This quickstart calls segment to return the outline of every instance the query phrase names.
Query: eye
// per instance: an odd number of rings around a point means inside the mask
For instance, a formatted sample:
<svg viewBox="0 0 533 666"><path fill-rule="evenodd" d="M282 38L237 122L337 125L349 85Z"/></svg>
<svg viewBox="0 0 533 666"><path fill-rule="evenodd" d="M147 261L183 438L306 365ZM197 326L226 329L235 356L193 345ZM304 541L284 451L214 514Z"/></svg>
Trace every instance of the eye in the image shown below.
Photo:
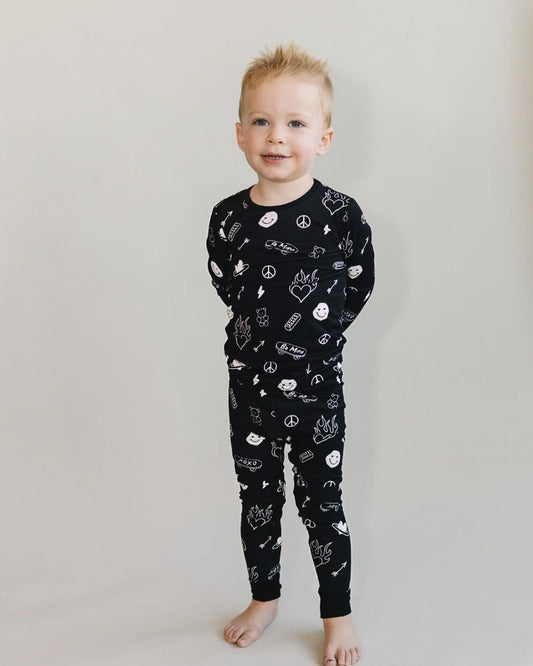
<svg viewBox="0 0 533 666"><path fill-rule="evenodd" d="M264 118L256 118L252 123L253 125L264 126L268 123L267 122Z"/></svg>
<svg viewBox="0 0 533 666"><path fill-rule="evenodd" d="M289 126L292 127L304 127L303 123L299 121L295 120L289 122Z"/></svg>

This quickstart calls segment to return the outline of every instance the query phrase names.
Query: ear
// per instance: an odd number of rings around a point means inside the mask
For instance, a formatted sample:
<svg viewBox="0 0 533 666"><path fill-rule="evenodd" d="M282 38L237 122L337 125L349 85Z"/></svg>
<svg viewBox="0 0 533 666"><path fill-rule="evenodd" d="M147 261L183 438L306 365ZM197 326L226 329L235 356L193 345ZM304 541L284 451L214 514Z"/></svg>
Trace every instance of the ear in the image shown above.
<svg viewBox="0 0 533 666"><path fill-rule="evenodd" d="M241 122L237 122L235 123L236 131L236 137L239 148L243 151L244 151L244 134L243 127Z"/></svg>
<svg viewBox="0 0 533 666"><path fill-rule="evenodd" d="M319 145L316 152L316 155L323 155L328 152L332 142L334 134L334 130L330 127L331 128L325 129L323 134Z"/></svg>

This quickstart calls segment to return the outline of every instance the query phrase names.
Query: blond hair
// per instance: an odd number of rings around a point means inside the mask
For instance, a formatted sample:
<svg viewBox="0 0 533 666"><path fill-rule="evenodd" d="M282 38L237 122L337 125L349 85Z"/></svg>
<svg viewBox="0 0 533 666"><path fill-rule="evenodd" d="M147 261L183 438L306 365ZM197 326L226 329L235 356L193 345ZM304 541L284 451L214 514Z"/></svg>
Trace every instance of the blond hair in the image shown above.
<svg viewBox="0 0 533 666"><path fill-rule="evenodd" d="M260 56L251 61L242 79L239 107L239 119L242 120L246 92L255 89L267 79L285 76L298 76L309 78L321 88L321 100L326 127L330 127L331 121L332 109L333 87L328 73L327 62L313 57L299 47L292 41L288 46L277 46L274 50L262 52Z"/></svg>

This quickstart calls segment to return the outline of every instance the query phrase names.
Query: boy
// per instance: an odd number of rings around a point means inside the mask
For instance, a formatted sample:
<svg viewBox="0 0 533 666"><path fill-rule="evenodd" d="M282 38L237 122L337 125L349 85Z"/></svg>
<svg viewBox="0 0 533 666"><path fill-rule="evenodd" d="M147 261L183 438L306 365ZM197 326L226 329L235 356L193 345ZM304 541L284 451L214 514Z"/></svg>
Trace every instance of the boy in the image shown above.
<svg viewBox="0 0 533 666"><path fill-rule="evenodd" d="M286 494L283 470L284 444L291 446L288 455L294 475L294 495L299 515L308 531L309 544L319 583L320 613L325 629L325 666L356 664L362 653L350 615L350 537L341 499L342 461L345 429L342 366L343 333L360 312L371 293L374 282L374 258L370 228L355 199L325 186L310 175L314 157L327 153L333 137L331 121L332 86L324 62L313 58L293 44L270 51L253 61L243 77L236 140L258 178L257 184L221 201L213 208L207 241L208 267L213 284L228 310L227 339L224 347L229 368L229 405L231 445L242 507L241 538L252 595L251 605L224 628L225 640L243 647L252 643L275 617L281 588L280 579L281 513Z"/></svg>

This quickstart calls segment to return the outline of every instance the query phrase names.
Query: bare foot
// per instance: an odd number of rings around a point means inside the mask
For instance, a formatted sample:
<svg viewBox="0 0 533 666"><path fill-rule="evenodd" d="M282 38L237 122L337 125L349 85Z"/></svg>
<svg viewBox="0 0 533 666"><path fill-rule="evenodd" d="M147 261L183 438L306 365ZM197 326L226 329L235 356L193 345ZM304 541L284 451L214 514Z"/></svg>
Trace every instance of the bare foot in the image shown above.
<svg viewBox="0 0 533 666"><path fill-rule="evenodd" d="M350 666L356 663L362 656L361 648L359 639L353 625L351 615L330 618L323 618L325 637L324 666Z"/></svg>
<svg viewBox="0 0 533 666"><path fill-rule="evenodd" d="M277 614L279 598L274 600L263 602L252 599L251 603L246 610L232 620L224 629L224 638L230 643L234 643L240 647L244 647L248 646L259 638L266 627L270 624Z"/></svg>

